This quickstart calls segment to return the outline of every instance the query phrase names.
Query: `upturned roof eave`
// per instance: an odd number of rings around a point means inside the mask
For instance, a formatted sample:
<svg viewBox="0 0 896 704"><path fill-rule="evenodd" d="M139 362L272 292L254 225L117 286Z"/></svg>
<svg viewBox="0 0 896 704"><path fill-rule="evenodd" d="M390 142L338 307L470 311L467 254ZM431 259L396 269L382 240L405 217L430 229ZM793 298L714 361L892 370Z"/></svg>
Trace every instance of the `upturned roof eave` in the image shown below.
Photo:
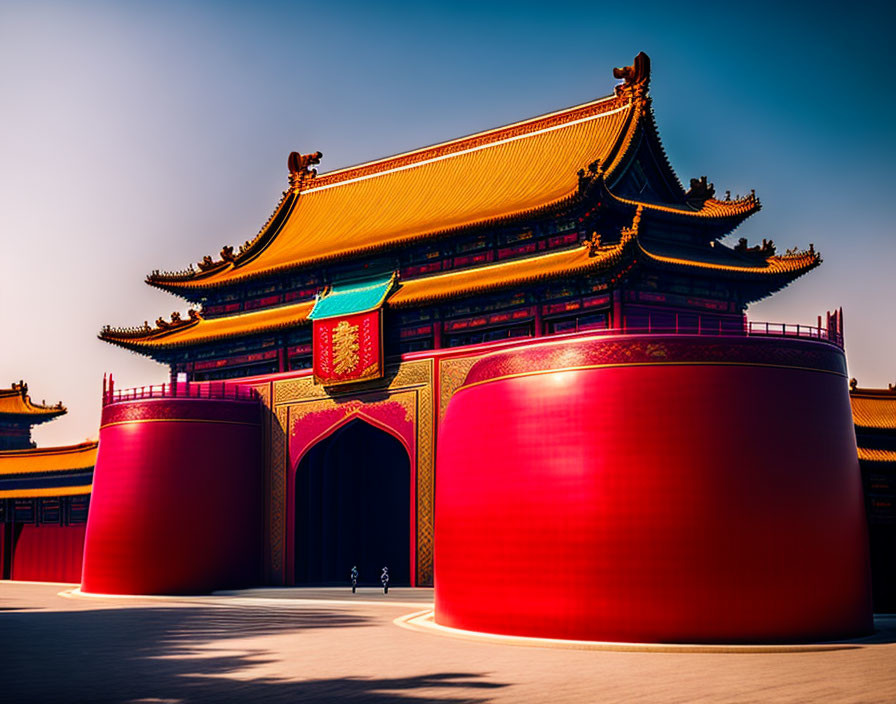
<svg viewBox="0 0 896 704"><path fill-rule="evenodd" d="M284 192L274 211L254 238L244 244L241 250L232 261L221 260L217 262L210 261L207 268L196 272L191 266L189 270L175 273L162 273L155 271L146 276L145 283L155 287L182 296L188 283L212 278L232 268L236 259L245 264L256 257L273 241L288 219L297 201L299 191L291 189Z"/></svg>
<svg viewBox="0 0 896 704"><path fill-rule="evenodd" d="M721 264L716 262L702 261L696 258L688 259L653 253L639 240L638 247L645 260L654 266L692 271L705 271L717 276L761 280L773 277L784 277L792 281L822 264L821 256L815 250L782 257L772 255L765 257L762 265Z"/></svg>

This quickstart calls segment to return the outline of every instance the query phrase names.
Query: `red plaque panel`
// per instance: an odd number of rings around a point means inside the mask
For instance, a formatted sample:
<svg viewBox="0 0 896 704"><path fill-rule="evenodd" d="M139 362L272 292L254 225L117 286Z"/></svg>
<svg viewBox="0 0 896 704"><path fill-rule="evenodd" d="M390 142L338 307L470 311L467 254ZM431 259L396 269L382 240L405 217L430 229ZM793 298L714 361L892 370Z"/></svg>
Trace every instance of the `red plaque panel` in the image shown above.
<svg viewBox="0 0 896 704"><path fill-rule="evenodd" d="M323 319L313 320L313 368L315 381L320 384L333 385L379 378L383 376L382 319L382 309Z"/></svg>

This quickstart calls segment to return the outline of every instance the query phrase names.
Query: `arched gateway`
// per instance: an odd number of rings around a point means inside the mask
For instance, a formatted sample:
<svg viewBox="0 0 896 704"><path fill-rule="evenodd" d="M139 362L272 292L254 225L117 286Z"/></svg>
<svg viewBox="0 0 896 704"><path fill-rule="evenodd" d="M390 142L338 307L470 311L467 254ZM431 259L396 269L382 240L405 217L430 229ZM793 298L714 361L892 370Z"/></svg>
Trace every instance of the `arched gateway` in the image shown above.
<svg viewBox="0 0 896 704"><path fill-rule="evenodd" d="M295 492L295 550L294 575L296 584L327 584L347 582L352 565L358 567L361 583L377 583L383 565L389 566L392 584L410 584L411 537L410 459L402 443L386 432L356 418L315 445L301 459L296 471Z"/></svg>

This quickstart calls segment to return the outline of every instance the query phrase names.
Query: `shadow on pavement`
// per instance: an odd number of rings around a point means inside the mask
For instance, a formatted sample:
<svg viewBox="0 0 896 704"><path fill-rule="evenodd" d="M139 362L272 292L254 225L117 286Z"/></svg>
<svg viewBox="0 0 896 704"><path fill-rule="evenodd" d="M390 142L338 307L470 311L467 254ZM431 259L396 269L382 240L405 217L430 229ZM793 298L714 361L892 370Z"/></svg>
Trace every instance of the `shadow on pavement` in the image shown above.
<svg viewBox="0 0 896 704"><path fill-rule="evenodd" d="M861 645L870 644L889 644L896 643L896 614L886 614L878 613L874 615L874 633L867 636L843 642L855 643Z"/></svg>
<svg viewBox="0 0 896 704"><path fill-rule="evenodd" d="M229 648L227 640L280 633L299 633L306 629L363 627L372 624L368 618L321 608L289 613L263 607L186 607L174 608L122 608L65 612L49 611L11 611L0 614L0 661L4 666L3 699L12 702L217 702L240 701L291 702L301 701L414 702L433 701L432 688L446 691L448 702L483 701L469 696L470 690L503 686L477 680L479 675L468 673L435 673L409 678L341 678L294 681L271 679L239 679L237 673L272 660L266 649ZM452 697L451 688L463 688L467 692L460 698ZM427 696L413 694L418 689L430 689ZM301 678L302 662L296 662L296 675Z"/></svg>

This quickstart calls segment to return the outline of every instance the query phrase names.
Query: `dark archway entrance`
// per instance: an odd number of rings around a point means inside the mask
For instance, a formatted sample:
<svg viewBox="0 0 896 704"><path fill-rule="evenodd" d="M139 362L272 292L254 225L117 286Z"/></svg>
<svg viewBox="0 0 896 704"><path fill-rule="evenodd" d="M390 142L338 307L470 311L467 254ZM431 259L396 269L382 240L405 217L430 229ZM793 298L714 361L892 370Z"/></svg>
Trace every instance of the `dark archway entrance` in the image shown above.
<svg viewBox="0 0 896 704"><path fill-rule="evenodd" d="M382 566L389 566L391 585L410 585L410 461L407 451L397 439L365 422L354 420L311 448L298 465L295 484L295 584L347 584L352 565L357 565L361 584L378 584Z"/></svg>

